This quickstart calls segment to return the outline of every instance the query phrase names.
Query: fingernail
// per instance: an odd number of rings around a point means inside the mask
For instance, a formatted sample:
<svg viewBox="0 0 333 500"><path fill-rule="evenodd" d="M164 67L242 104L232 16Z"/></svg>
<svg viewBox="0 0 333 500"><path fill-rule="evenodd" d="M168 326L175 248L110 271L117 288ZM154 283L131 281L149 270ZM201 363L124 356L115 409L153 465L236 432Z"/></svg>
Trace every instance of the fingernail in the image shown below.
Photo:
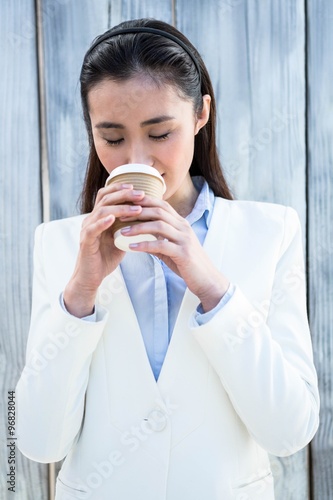
<svg viewBox="0 0 333 500"><path fill-rule="evenodd" d="M144 191L140 190L133 190L133 195L137 196L141 195L140 196L144 194Z"/></svg>
<svg viewBox="0 0 333 500"><path fill-rule="evenodd" d="M137 243L133 243L128 245L130 246L128 247L132 248L136 248L140 245Z"/></svg>
<svg viewBox="0 0 333 500"><path fill-rule="evenodd" d="M131 184L127 184L125 183L126 184L121 184L121 188L126 189L131 189L133 186Z"/></svg>
<svg viewBox="0 0 333 500"><path fill-rule="evenodd" d="M130 205L130 207L129 207L131 211L137 211L141 209L141 206L139 205Z"/></svg>
<svg viewBox="0 0 333 500"><path fill-rule="evenodd" d="M126 233L130 232L131 228L132 227L128 226L126 227L122 229L121 228L121 233Z"/></svg>

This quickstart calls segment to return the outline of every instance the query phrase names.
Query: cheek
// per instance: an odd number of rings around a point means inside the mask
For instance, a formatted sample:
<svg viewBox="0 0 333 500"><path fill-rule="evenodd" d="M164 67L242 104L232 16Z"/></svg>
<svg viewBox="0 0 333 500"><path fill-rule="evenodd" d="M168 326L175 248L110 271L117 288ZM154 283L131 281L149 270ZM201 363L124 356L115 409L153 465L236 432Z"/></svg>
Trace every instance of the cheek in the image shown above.
<svg viewBox="0 0 333 500"><path fill-rule="evenodd" d="M170 148L170 153L174 160L178 159L178 165L183 165L186 169L186 165L189 169L193 158L194 150L194 134L188 133L182 136L181 139L177 141L174 145L174 147Z"/></svg>
<svg viewBox="0 0 333 500"><path fill-rule="evenodd" d="M104 167L109 173L115 168L121 164L121 159L119 153L117 153L117 149L110 146L106 144L95 143L95 147L97 155L99 159Z"/></svg>
<svg viewBox="0 0 333 500"><path fill-rule="evenodd" d="M167 151L169 157L174 159L174 160L178 158L178 164L180 160L182 162L190 157L192 157L194 149L194 135L190 133L183 134L178 136L176 140L171 143L173 144L168 145L168 153Z"/></svg>

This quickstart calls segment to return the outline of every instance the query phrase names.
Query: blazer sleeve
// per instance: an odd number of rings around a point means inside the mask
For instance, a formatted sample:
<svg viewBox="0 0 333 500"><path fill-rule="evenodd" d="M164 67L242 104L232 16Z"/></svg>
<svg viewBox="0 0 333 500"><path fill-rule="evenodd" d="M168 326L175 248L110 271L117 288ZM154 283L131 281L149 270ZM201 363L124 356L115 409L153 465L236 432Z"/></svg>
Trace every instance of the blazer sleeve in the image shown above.
<svg viewBox="0 0 333 500"><path fill-rule="evenodd" d="M49 463L63 460L78 437L84 413L86 388L88 383L90 363L95 349L102 335L107 317L107 312L100 307L97 311L97 323L84 321L65 312L62 308L58 299L55 303L50 303L48 286L45 277L43 250L43 233L44 225L39 225L35 233L33 290L31 319L27 345L25 365L16 387L17 415L17 443L20 450L25 456L38 462Z"/></svg>
<svg viewBox="0 0 333 500"><path fill-rule="evenodd" d="M270 299L254 306L237 284L235 292L226 305L208 322L200 326L196 323L194 314L190 319L191 329L196 339L207 356L219 377L236 411L250 433L260 446L273 455L287 456L296 452L308 444L314 435L319 425L319 398L317 376L313 361L313 355L306 306L306 288L301 227L297 213L292 207L286 207L285 212L284 235L275 270L273 287Z"/></svg>

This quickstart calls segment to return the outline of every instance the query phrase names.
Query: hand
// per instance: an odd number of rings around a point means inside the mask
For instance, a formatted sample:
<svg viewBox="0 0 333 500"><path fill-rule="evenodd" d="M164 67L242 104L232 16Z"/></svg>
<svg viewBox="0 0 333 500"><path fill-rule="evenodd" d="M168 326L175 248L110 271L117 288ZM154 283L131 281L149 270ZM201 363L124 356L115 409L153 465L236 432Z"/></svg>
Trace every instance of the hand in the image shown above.
<svg viewBox="0 0 333 500"><path fill-rule="evenodd" d="M229 281L213 264L204 250L189 223L175 211L167 201L146 196L138 202L142 208L140 214L134 218L143 222L121 231L125 235L134 235L147 233L155 235L158 240L151 242L143 242L131 246L132 250L147 252L155 255L165 262L170 269L183 278L189 288L200 300L205 312L215 307L228 289ZM132 221L134 217L121 217L122 221Z"/></svg>
<svg viewBox="0 0 333 500"><path fill-rule="evenodd" d="M131 185L112 184L99 190L96 199L93 211L83 221L80 238L80 248L74 272L64 291L64 300L67 310L75 316L81 317L91 314L94 306L97 290L104 278L114 271L126 254L115 246L110 228L117 217L141 214L142 209L140 205L129 205L128 202L139 202L144 196L143 191L135 191Z"/></svg>

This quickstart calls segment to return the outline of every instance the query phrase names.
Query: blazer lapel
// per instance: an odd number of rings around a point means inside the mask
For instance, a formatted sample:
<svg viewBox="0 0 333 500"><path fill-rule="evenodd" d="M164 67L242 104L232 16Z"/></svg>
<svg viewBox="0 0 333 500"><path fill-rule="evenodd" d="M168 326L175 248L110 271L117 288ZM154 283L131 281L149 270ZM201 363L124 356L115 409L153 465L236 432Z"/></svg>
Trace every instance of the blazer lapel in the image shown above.
<svg viewBox="0 0 333 500"><path fill-rule="evenodd" d="M106 355L105 364L107 376L107 383L109 388L110 400L114 402L111 413L111 422L120 430L126 430L135 422L141 421L153 409L152 405L154 401L161 398L149 362L138 322L119 266L115 271L104 280L100 287L97 299L98 303L110 311L110 314L103 337L103 342Z"/></svg>
<svg viewBox="0 0 333 500"><path fill-rule="evenodd" d="M217 268L220 269L223 267L223 254L228 235L231 208L230 204L231 202L222 198L215 198L212 217L211 220L204 243L203 247Z"/></svg>

